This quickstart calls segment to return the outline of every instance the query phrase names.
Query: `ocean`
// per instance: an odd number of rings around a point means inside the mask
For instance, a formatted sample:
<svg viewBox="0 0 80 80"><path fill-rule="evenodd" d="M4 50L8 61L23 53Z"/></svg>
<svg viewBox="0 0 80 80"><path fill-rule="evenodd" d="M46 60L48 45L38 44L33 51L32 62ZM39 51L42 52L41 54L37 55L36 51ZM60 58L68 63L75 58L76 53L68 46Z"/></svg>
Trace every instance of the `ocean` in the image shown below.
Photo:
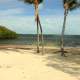
<svg viewBox="0 0 80 80"><path fill-rule="evenodd" d="M22 45L33 45L37 44L37 35L33 34L19 34L19 37L16 39L3 39L5 40L0 39L0 45L5 44L7 44L16 45L14 44L19 45L17 44ZM64 40L65 47L66 46L70 46L74 47L78 46L79 48L80 44L80 35L65 35ZM59 46L60 44L60 35L44 35L44 45L47 46ZM41 42L40 43L41 45Z"/></svg>

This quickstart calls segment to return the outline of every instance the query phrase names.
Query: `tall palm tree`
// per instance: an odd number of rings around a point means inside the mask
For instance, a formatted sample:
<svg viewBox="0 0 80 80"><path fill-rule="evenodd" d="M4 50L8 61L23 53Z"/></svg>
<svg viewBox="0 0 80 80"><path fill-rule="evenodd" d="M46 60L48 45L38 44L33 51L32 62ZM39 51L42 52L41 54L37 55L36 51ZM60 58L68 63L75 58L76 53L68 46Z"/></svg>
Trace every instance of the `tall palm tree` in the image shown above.
<svg viewBox="0 0 80 80"><path fill-rule="evenodd" d="M42 50L42 55L43 53L44 46L43 43L43 33L41 24L39 16L38 9L39 4L43 2L43 0L21 0L24 1L26 3L33 4L35 8L35 19L37 26L37 53L41 52L40 51L39 46L39 42L40 38L39 35L40 37L39 33L39 29L40 27L41 34L41 38Z"/></svg>
<svg viewBox="0 0 80 80"><path fill-rule="evenodd" d="M64 51L65 53L64 48L64 34L66 25L66 21L69 11L73 10L79 7L80 5L80 4L78 4L77 0L63 0L64 10L64 19L62 31L61 36L61 56L65 56Z"/></svg>

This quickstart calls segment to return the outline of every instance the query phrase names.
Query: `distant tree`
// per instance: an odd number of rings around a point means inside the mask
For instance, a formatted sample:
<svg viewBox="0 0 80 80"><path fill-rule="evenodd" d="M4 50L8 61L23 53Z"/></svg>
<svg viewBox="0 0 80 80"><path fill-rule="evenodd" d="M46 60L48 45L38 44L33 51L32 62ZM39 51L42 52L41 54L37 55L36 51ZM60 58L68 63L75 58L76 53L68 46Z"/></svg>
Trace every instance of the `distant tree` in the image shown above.
<svg viewBox="0 0 80 80"><path fill-rule="evenodd" d="M0 39L14 39L18 37L16 32L13 31L8 29L8 28L5 27L0 25Z"/></svg>
<svg viewBox="0 0 80 80"><path fill-rule="evenodd" d="M80 4L78 0L63 0L64 12L64 19L62 31L61 36L61 55L64 56L65 56L64 51L65 53L64 48L64 35L66 24L66 19L69 12L70 11L74 10L80 6Z"/></svg>

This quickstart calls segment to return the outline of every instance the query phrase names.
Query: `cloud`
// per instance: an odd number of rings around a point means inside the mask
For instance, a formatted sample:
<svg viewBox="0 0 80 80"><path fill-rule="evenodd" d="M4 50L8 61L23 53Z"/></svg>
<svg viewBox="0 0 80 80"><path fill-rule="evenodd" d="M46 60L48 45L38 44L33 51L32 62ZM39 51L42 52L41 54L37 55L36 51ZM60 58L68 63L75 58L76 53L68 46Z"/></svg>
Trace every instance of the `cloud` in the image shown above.
<svg viewBox="0 0 80 80"><path fill-rule="evenodd" d="M35 33L36 27L34 26L36 26L34 21L34 17L32 16L26 16L28 17L24 16L25 17L21 16L10 16L8 17L7 15L6 17L1 19L0 22L1 24L0 25L6 26L6 27L19 33L29 33L27 34L31 33Z"/></svg>
<svg viewBox="0 0 80 80"><path fill-rule="evenodd" d="M0 0L0 3L7 3L13 0Z"/></svg>
<svg viewBox="0 0 80 80"><path fill-rule="evenodd" d="M34 11L32 6L30 6L18 1L19 0L0 0L0 24L9 28L19 33L36 33L36 25L34 19L35 21L34 16ZM46 0L48 1L44 4L40 4L40 12L41 16L40 17L43 29L44 34L60 34L62 29L63 21L63 9L59 9L62 8L58 5L62 5L62 3L58 3L56 2L60 0L50 0L52 1ZM78 9L77 12L79 14L76 14L76 11L70 12L69 16L67 18L67 22L66 29L65 33L68 34L80 34L80 30L79 32L80 29L79 24L80 26L80 21L79 16L80 18L79 12L80 12ZM53 2L55 3L53 6Z"/></svg>
<svg viewBox="0 0 80 80"><path fill-rule="evenodd" d="M0 24L9 28L19 33L23 33L27 34L36 33L36 24L34 20L35 20L34 17L35 16L7 16L5 17L0 19ZM63 23L63 16L57 15L56 16L52 15L47 15L49 16L41 16L40 18L42 25L44 35L45 34L61 34L62 27ZM67 18L67 20L65 34L80 34L80 26L79 28L80 22L80 18L79 20L80 15L74 15L76 16L72 15L69 15Z"/></svg>
<svg viewBox="0 0 80 80"><path fill-rule="evenodd" d="M11 16L12 14L12 16L17 14L21 14L24 13L24 9L22 8L13 8L13 9L1 10L0 11L0 17Z"/></svg>
<svg viewBox="0 0 80 80"><path fill-rule="evenodd" d="M3 9L7 9L21 7L19 6L23 4L19 2L21 1L17 0L0 0L0 9L2 10Z"/></svg>
<svg viewBox="0 0 80 80"><path fill-rule="evenodd" d="M43 17L45 16L43 16L41 20L42 22L44 33L57 34L61 34L61 32L63 24L63 16L61 15L62 16L58 15L50 15L48 16ZM65 33L66 34L72 34L77 35L78 34L79 36L80 32L80 26L79 28L80 24L80 18L79 20L80 15L74 15L76 16L72 15L69 15L67 18L66 26Z"/></svg>

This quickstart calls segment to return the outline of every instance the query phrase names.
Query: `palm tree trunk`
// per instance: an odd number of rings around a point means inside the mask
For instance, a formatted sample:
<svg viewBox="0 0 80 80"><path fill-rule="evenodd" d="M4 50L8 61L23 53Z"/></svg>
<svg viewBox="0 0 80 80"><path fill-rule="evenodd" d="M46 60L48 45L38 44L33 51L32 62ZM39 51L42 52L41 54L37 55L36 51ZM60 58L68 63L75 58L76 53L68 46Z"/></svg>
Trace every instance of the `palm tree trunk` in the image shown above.
<svg viewBox="0 0 80 80"><path fill-rule="evenodd" d="M38 19L40 28L41 34L41 40L42 50L42 54L44 54L44 44L43 33L41 23L39 18L39 14L38 17Z"/></svg>
<svg viewBox="0 0 80 80"><path fill-rule="evenodd" d="M39 46L39 26L38 13L38 2L39 1L35 0L35 5L34 3L35 11L35 19L37 27L37 53L41 52L40 51Z"/></svg>
<svg viewBox="0 0 80 80"><path fill-rule="evenodd" d="M42 55L43 53L43 47L44 49L43 44L43 35L42 31L43 33L42 28L40 21L38 11L38 2L39 1L35 0L35 5L34 3L35 9L35 19L37 22L37 53L41 52L40 51L39 46L39 29L40 27L41 34L41 38L42 50Z"/></svg>
<svg viewBox="0 0 80 80"><path fill-rule="evenodd" d="M37 15L37 53L41 52L40 51L39 46L39 28L38 21L39 23L38 17Z"/></svg>
<svg viewBox="0 0 80 80"><path fill-rule="evenodd" d="M65 56L64 51L64 35L66 24L66 20L68 12L69 11L65 9L64 15L64 19L62 31L61 36L61 56Z"/></svg>

